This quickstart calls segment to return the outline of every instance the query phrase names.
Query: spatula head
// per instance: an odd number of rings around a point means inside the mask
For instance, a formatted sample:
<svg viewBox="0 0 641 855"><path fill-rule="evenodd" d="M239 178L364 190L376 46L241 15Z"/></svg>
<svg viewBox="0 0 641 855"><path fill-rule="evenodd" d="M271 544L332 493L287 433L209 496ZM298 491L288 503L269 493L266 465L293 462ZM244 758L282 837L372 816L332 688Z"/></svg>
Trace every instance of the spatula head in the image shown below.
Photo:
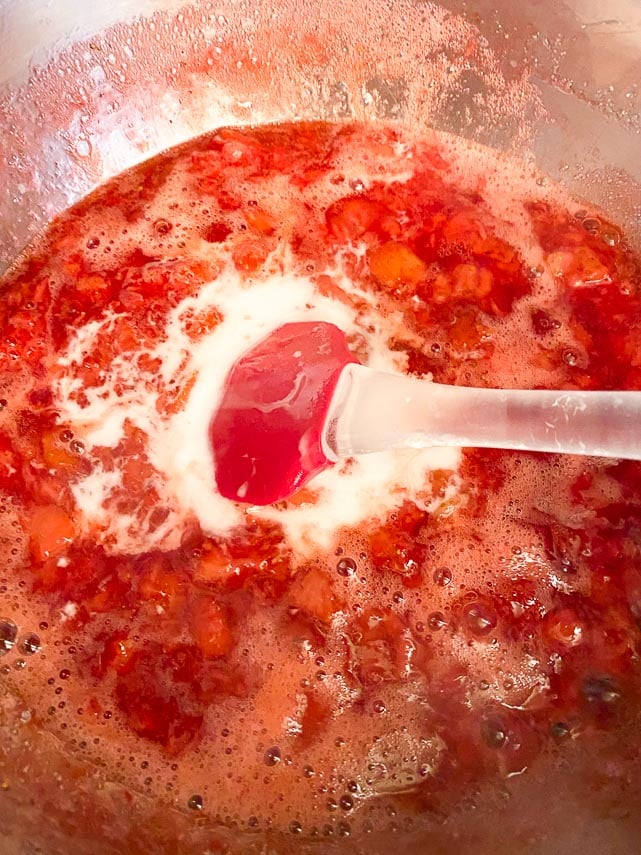
<svg viewBox="0 0 641 855"><path fill-rule="evenodd" d="M334 390L344 366L357 361L349 351L344 333L334 325L323 322L302 322L283 325L253 347L236 362L228 375L221 400L210 426L210 437L215 465L215 478L219 492L229 499L259 505L266 505L289 497L313 476L331 464L323 452L321 437Z"/></svg>

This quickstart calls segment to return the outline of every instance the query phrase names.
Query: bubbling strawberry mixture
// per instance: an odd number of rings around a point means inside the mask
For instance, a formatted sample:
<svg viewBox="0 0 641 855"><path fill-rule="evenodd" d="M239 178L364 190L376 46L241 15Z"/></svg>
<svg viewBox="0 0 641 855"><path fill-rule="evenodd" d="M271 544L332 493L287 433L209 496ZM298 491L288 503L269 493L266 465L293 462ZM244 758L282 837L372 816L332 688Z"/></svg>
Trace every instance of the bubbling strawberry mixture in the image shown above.
<svg viewBox="0 0 641 855"><path fill-rule="evenodd" d="M641 710L638 652L641 611L641 466L635 463L534 454L448 449L391 452L346 462L320 475L289 501L263 508L231 503L217 494L207 432L224 378L237 357L279 324L300 320L326 320L346 330L352 352L364 363L446 383L526 388L641 389L641 264L618 229L524 167L443 135L410 136L388 126L304 124L250 129L225 129L179 147L113 180L58 219L4 279L0 318L1 680L37 730L129 794L132 817L141 798L253 834L273 830L300 837L341 837L413 827L431 817L444 817L484 789L499 792L543 763L562 764L571 745L589 745L603 733L619 734L629 755L639 759L639 738L630 737ZM110 851L133 852L133 845L116 838ZM0 750L9 769L16 742Z"/></svg>

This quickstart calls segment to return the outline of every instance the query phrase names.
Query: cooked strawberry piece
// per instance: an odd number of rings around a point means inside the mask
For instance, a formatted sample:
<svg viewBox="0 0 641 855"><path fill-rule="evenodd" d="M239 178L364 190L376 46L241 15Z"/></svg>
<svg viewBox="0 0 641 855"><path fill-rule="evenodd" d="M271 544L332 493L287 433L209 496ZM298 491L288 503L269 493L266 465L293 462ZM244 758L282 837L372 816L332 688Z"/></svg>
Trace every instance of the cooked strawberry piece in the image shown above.
<svg viewBox="0 0 641 855"><path fill-rule="evenodd" d="M78 532L76 524L70 515L64 510L54 505L47 505L34 508L29 517L30 545L30 551L33 561L40 563L63 556L68 551Z"/></svg>
<svg viewBox="0 0 641 855"><path fill-rule="evenodd" d="M405 244L393 241L389 241L369 251L368 257L370 272L380 284L387 288L396 289L402 292L412 294L417 285L426 277L427 268L423 261Z"/></svg>
<svg viewBox="0 0 641 855"><path fill-rule="evenodd" d="M416 539L421 527L426 521L426 515L413 502L405 502L397 512L391 513L387 521L370 534L369 545L375 567L380 570L393 572L405 577L414 577L419 573L425 553L425 547Z"/></svg>
<svg viewBox="0 0 641 855"><path fill-rule="evenodd" d="M343 603L334 591L332 583L326 572L317 567L313 567L308 570L299 572L288 591L288 600L293 608L302 610L305 614L326 624L330 623L334 615L343 608Z"/></svg>
<svg viewBox="0 0 641 855"><path fill-rule="evenodd" d="M146 300L153 299L182 298L194 293L208 277L210 271L206 264L193 260L178 259L174 260L163 260L145 256L136 251L127 259L128 263L116 277L116 281L120 286L119 300L125 304L139 301L140 297Z"/></svg>
<svg viewBox="0 0 641 855"><path fill-rule="evenodd" d="M222 547L211 541L205 541L202 546L194 572L194 579L199 582L226 585L241 577L241 567L233 562Z"/></svg>
<svg viewBox="0 0 641 855"><path fill-rule="evenodd" d="M323 730L332 718L333 706L331 699L322 696L317 692L305 692L305 710L302 717L300 733L297 737L297 745L299 750L303 749L317 741Z"/></svg>
<svg viewBox="0 0 641 855"><path fill-rule="evenodd" d="M237 243L232 252L232 257L237 268L240 272L253 273L257 271L265 262L271 250L270 246L265 239L258 238L252 239L248 238Z"/></svg>
<svg viewBox="0 0 641 855"><path fill-rule="evenodd" d="M271 214L259 207L250 207L244 213L244 217L247 224L252 230L265 235L271 235L275 232L277 223L275 219Z"/></svg>
<svg viewBox="0 0 641 855"><path fill-rule="evenodd" d="M76 282L76 286L79 291L88 292L99 292L108 287L109 285L108 281L103 276L96 274L91 273L87 274L80 274Z"/></svg>
<svg viewBox="0 0 641 855"><path fill-rule="evenodd" d="M126 674L132 669L135 663L135 647L125 631L120 631L109 634L103 633L96 638L97 651L92 663L92 673L97 677L102 677L107 673L111 671L117 674Z"/></svg>
<svg viewBox="0 0 641 855"><path fill-rule="evenodd" d="M245 527L240 528L233 533L228 540L225 549L234 568L232 572L236 574L238 568L238 574L247 579L248 584L259 589L269 596L280 596L284 591L292 571L291 556L284 537L283 529L279 524L260 520L250 519Z"/></svg>
<svg viewBox="0 0 641 855"><path fill-rule="evenodd" d="M460 357L475 356L488 357L493 351L492 334L489 327L483 323L478 312L471 308L467 308L457 313L448 331L448 339L454 353Z"/></svg>
<svg viewBox="0 0 641 855"><path fill-rule="evenodd" d="M373 229L380 220L387 212L385 208L381 203L362 197L353 196L344 198L332 204L327 210L325 215L328 228L331 235L341 243L347 243L355 241L362 237L367 232Z"/></svg>
<svg viewBox="0 0 641 855"><path fill-rule="evenodd" d="M542 620L546 610L540 599L542 592L536 581L525 576L520 576L516 578L498 578L493 588L494 592L491 605L496 612L500 625L501 637L505 637L511 642L518 642L538 638L541 632Z"/></svg>
<svg viewBox="0 0 641 855"><path fill-rule="evenodd" d="M587 247L580 247L573 250L557 251L547 256L547 262L553 275L562 278L569 287L574 288L592 287L602 284L611 282L611 276L608 266L603 263L595 253Z"/></svg>
<svg viewBox="0 0 641 855"><path fill-rule="evenodd" d="M403 623L398 616L388 610L369 609L356 621L350 627L347 635L348 655L351 661L351 668L364 686L373 686L385 682L396 682L407 676L415 647Z"/></svg>
<svg viewBox="0 0 641 855"><path fill-rule="evenodd" d="M161 612L168 611L177 612L184 604L187 594L186 590L187 580L185 573L175 568L163 555L152 555L142 560L137 568L139 574L138 587L139 594L142 600L152 602Z"/></svg>
<svg viewBox="0 0 641 855"><path fill-rule="evenodd" d="M231 651L234 645L234 639L226 612L216 601L210 597L200 596L190 607L189 624L192 637L204 655L208 659L223 656Z"/></svg>
<svg viewBox="0 0 641 855"><path fill-rule="evenodd" d="M203 680L203 655L197 647L182 645L166 648L156 642L147 644L145 648L133 654L126 673L119 675L115 691L116 700L127 720L129 727L140 736L161 744L170 755L177 755L200 736L205 708L200 687Z"/></svg>
<svg viewBox="0 0 641 855"><path fill-rule="evenodd" d="M82 444L72 446L73 439L64 439L65 431L61 426L44 432L41 439L42 445L42 457L46 465L53 470L70 474L77 472L82 468L83 460L81 455L83 448ZM66 433L71 433L67 429Z"/></svg>
<svg viewBox="0 0 641 855"><path fill-rule="evenodd" d="M0 431L0 485L3 489L11 492L21 487L21 477L20 473L22 464L17 452L11 439L8 434Z"/></svg>
<svg viewBox="0 0 641 855"><path fill-rule="evenodd" d="M206 229L203 235L203 238L210 243L221 243L225 241L227 237L233 233L233 229L224 223L220 222L212 222Z"/></svg>

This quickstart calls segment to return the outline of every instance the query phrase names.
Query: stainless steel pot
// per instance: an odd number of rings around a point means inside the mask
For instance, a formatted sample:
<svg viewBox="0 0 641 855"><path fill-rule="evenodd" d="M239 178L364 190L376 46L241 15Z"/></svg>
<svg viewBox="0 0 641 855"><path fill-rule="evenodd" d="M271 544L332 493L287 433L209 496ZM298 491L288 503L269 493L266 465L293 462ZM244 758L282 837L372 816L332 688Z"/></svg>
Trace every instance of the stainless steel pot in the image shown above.
<svg viewBox="0 0 641 855"><path fill-rule="evenodd" d="M524 3L483 0L445 0L438 4L416 0L280 0L204 0L188 4L177 0L21 0L0 0L0 272L48 220L107 178L165 148L220 125L299 119L388 119L417 128L432 126L526 157L586 199L601 206L641 243L641 165L640 150L641 6L636 0L574 0ZM266 853L287 850L286 839L247 840L136 796L131 798L100 769L85 769L39 730L35 709L25 717L19 698L9 697L0 686L0 853L128 853L199 853L237 850ZM388 852L393 846L407 852L638 853L639 818L629 811L597 816L576 794L564 805L552 798L545 819L534 810L532 793L546 790L541 781L531 790L516 787L512 805L500 814L505 831L468 817L458 825L435 818L431 829L400 837L325 842L324 850ZM58 764L45 770L42 759L58 755ZM307 851L299 842L292 851Z"/></svg>

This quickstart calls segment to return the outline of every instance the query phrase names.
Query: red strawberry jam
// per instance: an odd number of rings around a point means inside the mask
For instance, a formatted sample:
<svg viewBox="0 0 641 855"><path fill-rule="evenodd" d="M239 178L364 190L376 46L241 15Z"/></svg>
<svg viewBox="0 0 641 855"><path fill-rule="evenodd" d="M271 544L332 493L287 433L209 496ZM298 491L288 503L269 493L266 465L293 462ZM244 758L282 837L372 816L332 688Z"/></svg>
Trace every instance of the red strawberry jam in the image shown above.
<svg viewBox="0 0 641 855"><path fill-rule="evenodd" d="M322 320L346 331L351 352L365 364L454 384L532 388L641 389L641 264L618 229L595 211L584 211L545 180L482 149L433 133L417 139L389 126L304 124L218 131L170 151L108 183L54 222L5 277L0 308L0 729L0 818L9 852L28 851L78 853L320 852L564 852L586 851L584 832L601 852L636 853L641 823L641 677L639 666L641 603L641 468L635 463L520 453L448 449L396 451L343 462L313 479L288 501L261 508L227 500L217 493L209 427L226 375L238 357L282 324Z"/></svg>

